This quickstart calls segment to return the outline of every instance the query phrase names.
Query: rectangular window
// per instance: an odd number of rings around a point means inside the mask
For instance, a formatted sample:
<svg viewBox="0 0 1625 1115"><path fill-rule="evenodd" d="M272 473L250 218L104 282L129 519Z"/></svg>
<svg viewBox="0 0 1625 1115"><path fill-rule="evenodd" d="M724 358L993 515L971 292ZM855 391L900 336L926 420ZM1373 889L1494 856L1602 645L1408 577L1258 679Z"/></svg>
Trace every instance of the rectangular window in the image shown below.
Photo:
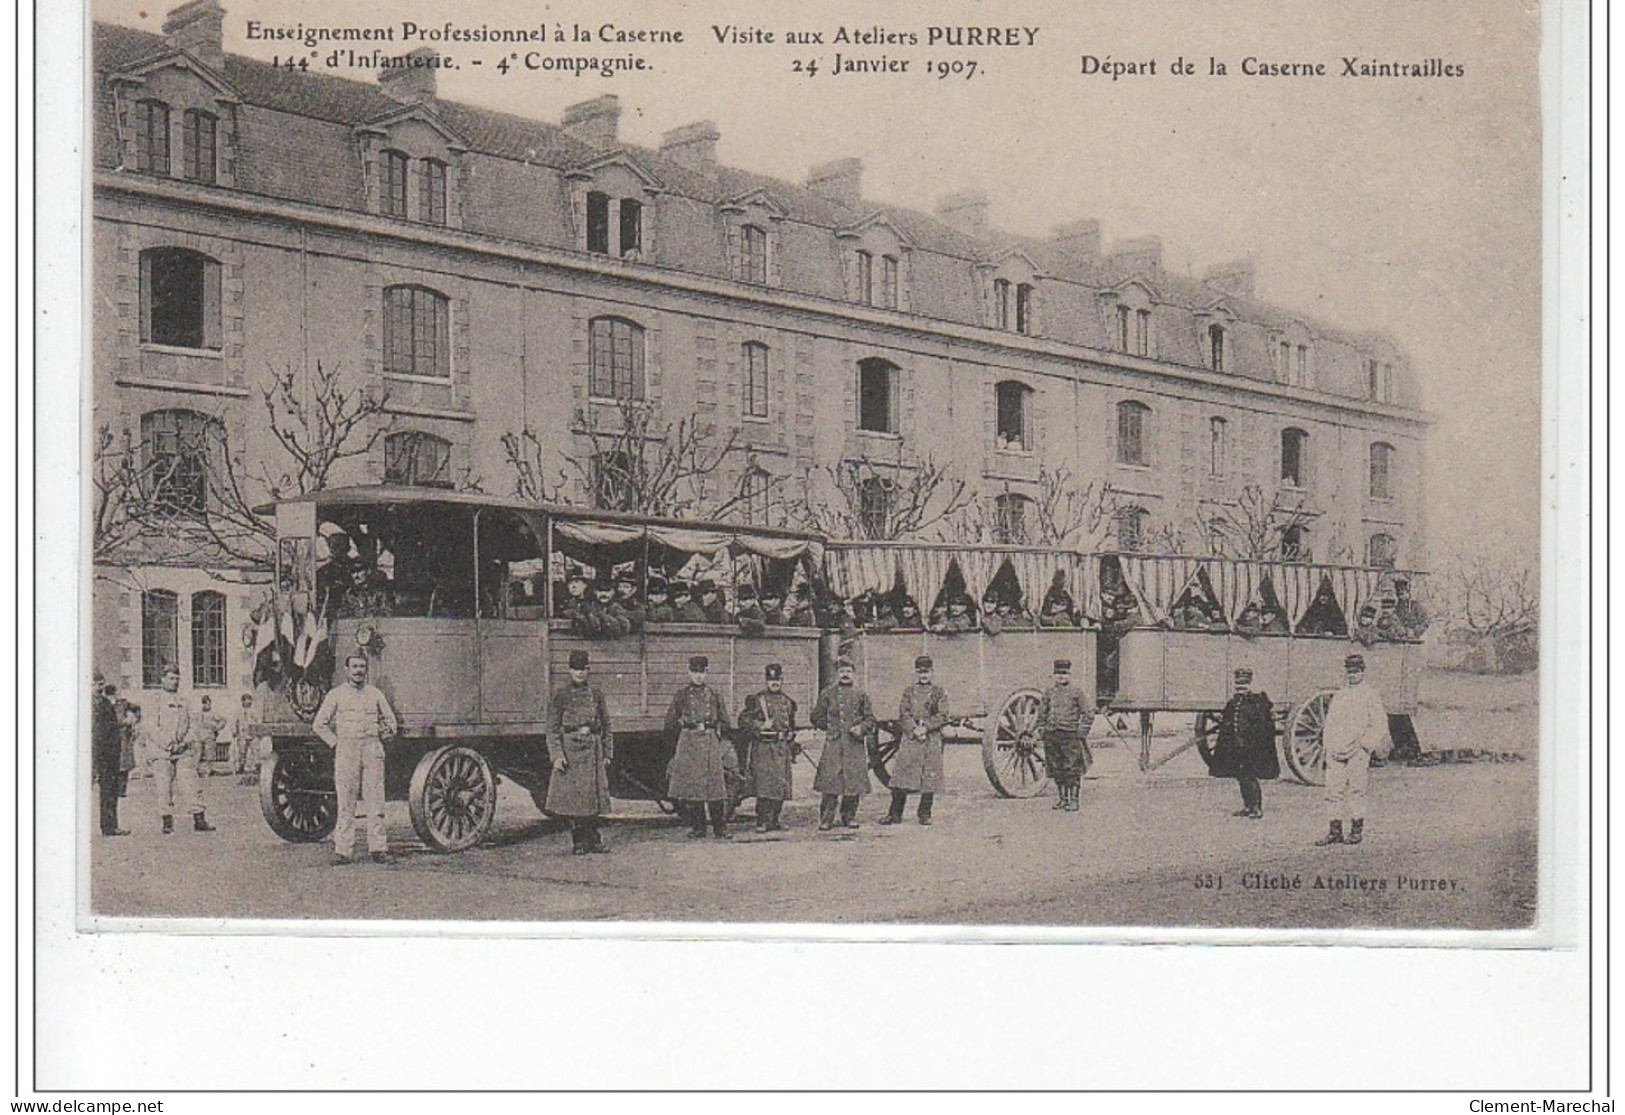
<svg viewBox="0 0 1625 1115"><path fill-rule="evenodd" d="M764 345L752 342L743 345L742 353L744 366L745 412L748 417L764 419L768 417L768 349Z"/></svg>
<svg viewBox="0 0 1625 1115"><path fill-rule="evenodd" d="M206 591L193 594L191 601L192 669L194 687L223 687L227 684L226 663L226 599L222 593Z"/></svg>
<svg viewBox="0 0 1625 1115"><path fill-rule="evenodd" d="M641 400L644 396L644 357L642 329L630 322L616 318L597 318L591 322L590 348L589 395L596 398Z"/></svg>
<svg viewBox="0 0 1625 1115"><path fill-rule="evenodd" d="M624 257L635 252L641 254L642 250L641 225L642 203L632 199L621 199L619 206L619 254Z"/></svg>
<svg viewBox="0 0 1625 1115"><path fill-rule="evenodd" d="M860 363L859 429L866 431L884 433L897 433L898 368L884 361L872 360Z"/></svg>
<svg viewBox="0 0 1625 1115"><path fill-rule="evenodd" d="M895 257L888 255L882 257L881 292L880 305L886 308L899 308L899 260Z"/></svg>
<svg viewBox="0 0 1625 1115"><path fill-rule="evenodd" d="M1000 329L1009 329L1011 318L1011 285L1007 279L996 279L993 285L995 326Z"/></svg>
<svg viewBox="0 0 1625 1115"><path fill-rule="evenodd" d="M1215 477L1224 475L1227 453L1227 423L1225 419L1216 417L1210 420L1210 475Z"/></svg>
<svg viewBox="0 0 1625 1115"><path fill-rule="evenodd" d="M592 191L587 194L586 235L586 248L589 252L609 254L609 197L602 192Z"/></svg>
<svg viewBox="0 0 1625 1115"><path fill-rule="evenodd" d="M1130 307L1120 305L1116 308L1118 332L1118 344L1119 350L1125 353L1130 353L1132 311Z"/></svg>
<svg viewBox="0 0 1625 1115"><path fill-rule="evenodd" d="M1219 325L1211 325L1208 331L1209 345L1210 367L1214 372L1224 372L1224 348L1225 332L1223 327Z"/></svg>
<svg viewBox="0 0 1625 1115"><path fill-rule="evenodd" d="M856 254L856 298L858 302L867 305L873 304L874 288L873 257L870 252L859 250Z"/></svg>
<svg viewBox="0 0 1625 1115"><path fill-rule="evenodd" d="M170 174L169 108L165 103L154 101L140 101L134 107L134 138L136 169L140 172L166 176Z"/></svg>
<svg viewBox="0 0 1625 1115"><path fill-rule="evenodd" d="M221 345L221 268L218 262L189 249L161 248L142 251L140 258L141 340L146 343L196 349L219 350Z"/></svg>
<svg viewBox="0 0 1625 1115"><path fill-rule="evenodd" d="M211 114L198 110L187 110L183 116L183 174L188 180L213 185L216 181L216 154L217 118Z"/></svg>
<svg viewBox="0 0 1625 1115"><path fill-rule="evenodd" d="M409 160L405 154L397 151L384 151L382 158L383 179L380 200L381 210L384 215L402 218L407 217L407 189Z"/></svg>
<svg viewBox="0 0 1625 1115"><path fill-rule="evenodd" d="M1003 451L1030 451L1032 447L1030 413L1031 389L1022 384L1012 381L1005 381L996 385L995 392L996 426L996 448Z"/></svg>
<svg viewBox="0 0 1625 1115"><path fill-rule="evenodd" d="M1283 341L1279 347L1280 352L1278 372L1278 381L1283 383L1290 382L1291 376L1291 347L1290 343Z"/></svg>
<svg viewBox="0 0 1625 1115"><path fill-rule="evenodd" d="M1309 386L1309 350L1307 346L1299 345L1296 350L1297 359L1296 364L1296 375L1295 382L1297 386Z"/></svg>
<svg viewBox="0 0 1625 1115"><path fill-rule="evenodd" d="M1015 331L1022 334L1029 334L1032 330L1032 307L1034 288L1028 284L1018 284L1016 288L1015 311Z"/></svg>
<svg viewBox="0 0 1625 1115"><path fill-rule="evenodd" d="M424 159L421 164L419 207L418 220L432 224L443 225L447 224L446 199L446 164L435 159Z"/></svg>
<svg viewBox="0 0 1625 1115"><path fill-rule="evenodd" d="M163 590L154 590L141 593L142 683L144 688L160 688L166 670L179 668L178 651L178 599L175 593Z"/></svg>
<svg viewBox="0 0 1625 1115"><path fill-rule="evenodd" d="M1147 465L1144 438L1144 417L1147 409L1139 404L1125 403L1118 406L1117 458L1119 463L1140 466Z"/></svg>
<svg viewBox="0 0 1625 1115"><path fill-rule="evenodd" d="M1135 353L1139 355L1149 355L1150 349L1149 339L1151 312L1143 309L1136 311Z"/></svg>
<svg viewBox="0 0 1625 1115"><path fill-rule="evenodd" d="M764 229L750 224L742 228L739 278L743 281L760 284L766 284L768 280L767 235Z"/></svg>
<svg viewBox="0 0 1625 1115"><path fill-rule="evenodd" d="M396 287L386 290L383 343L386 373L443 378L450 376L449 343L449 300L436 292L414 287Z"/></svg>

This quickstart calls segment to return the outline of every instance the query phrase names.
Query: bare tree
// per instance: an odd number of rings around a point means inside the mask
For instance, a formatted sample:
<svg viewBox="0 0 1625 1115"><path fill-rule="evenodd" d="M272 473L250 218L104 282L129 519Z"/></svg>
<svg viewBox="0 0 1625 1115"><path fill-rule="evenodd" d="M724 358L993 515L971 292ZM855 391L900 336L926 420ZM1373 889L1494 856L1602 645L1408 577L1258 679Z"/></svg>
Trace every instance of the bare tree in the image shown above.
<svg viewBox="0 0 1625 1115"><path fill-rule="evenodd" d="M1037 481L1037 494L1023 501L1020 524L1001 520L996 499L991 506L982 492L971 497L946 526L945 533L955 542L1021 541L1041 546L1091 551L1104 548L1123 498L1108 482L1090 481L1080 488L1073 473L1063 466L1053 471L1041 464ZM1013 493L1008 483L999 495Z"/></svg>
<svg viewBox="0 0 1625 1115"><path fill-rule="evenodd" d="M804 484L800 508L813 528L832 537L882 541L916 538L935 528L951 532L954 523L975 505L966 482L929 456L910 461L903 446L899 444L897 461L877 461L866 456L823 467Z"/></svg>
<svg viewBox="0 0 1625 1115"><path fill-rule="evenodd" d="M1198 505L1198 532L1210 553L1219 556L1256 560L1308 560L1307 551L1294 549L1288 544L1292 536L1306 530L1313 518L1300 498L1294 505L1283 505L1276 496L1267 496L1259 485L1248 485L1232 500L1201 500Z"/></svg>
<svg viewBox="0 0 1625 1115"><path fill-rule="evenodd" d="M94 454L93 553L98 564L138 564L206 568L220 563L265 570L271 564L276 525L253 510L267 500L309 494L325 487L336 462L368 453L388 429L384 392L362 388L345 389L336 368L329 372L319 362L312 376L300 376L293 369L273 374L261 393L270 432L292 466L274 472L263 459L252 473L238 448L231 444L223 416L205 413L161 433L145 429L99 427Z"/></svg>
<svg viewBox="0 0 1625 1115"><path fill-rule="evenodd" d="M738 427L723 433L713 421L694 412L674 422L662 422L655 404L624 398L613 413L613 421L594 421L580 408L574 415L574 427L585 435L591 447L586 453L566 452L528 426L502 436L505 457L513 470L516 495L538 502L568 504L584 502L598 508L667 517L703 516L722 520L737 516L752 499L769 495L784 482L759 470L742 445ZM746 463L737 483L727 487L720 482L730 458L743 455ZM766 488L747 488L746 477L759 477Z"/></svg>
<svg viewBox="0 0 1625 1115"><path fill-rule="evenodd" d="M1535 567L1514 559L1478 554L1470 556L1457 555L1449 562L1432 595L1436 606L1441 609L1450 641L1468 648L1470 661L1489 671L1519 671L1536 665L1540 604L1540 583Z"/></svg>

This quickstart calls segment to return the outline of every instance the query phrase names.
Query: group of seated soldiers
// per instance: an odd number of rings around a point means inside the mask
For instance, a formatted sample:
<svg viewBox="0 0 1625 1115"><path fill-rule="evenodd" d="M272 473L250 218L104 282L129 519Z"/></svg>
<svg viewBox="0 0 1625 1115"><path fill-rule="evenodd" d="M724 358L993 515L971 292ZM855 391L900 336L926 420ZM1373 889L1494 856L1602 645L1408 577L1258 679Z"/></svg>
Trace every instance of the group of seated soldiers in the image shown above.
<svg viewBox="0 0 1625 1115"><path fill-rule="evenodd" d="M640 598L636 576L629 571L594 581L590 589L584 571L572 571L561 588L555 591L554 617L568 620L576 634L593 638L611 638L637 633L646 625L678 623L739 626L748 633L757 633L769 626L815 627L819 625L806 585L799 586L787 601L781 590L765 589L759 601L753 587L743 584L737 591L737 607L731 610L713 580L704 578L692 583L651 575L645 593Z"/></svg>

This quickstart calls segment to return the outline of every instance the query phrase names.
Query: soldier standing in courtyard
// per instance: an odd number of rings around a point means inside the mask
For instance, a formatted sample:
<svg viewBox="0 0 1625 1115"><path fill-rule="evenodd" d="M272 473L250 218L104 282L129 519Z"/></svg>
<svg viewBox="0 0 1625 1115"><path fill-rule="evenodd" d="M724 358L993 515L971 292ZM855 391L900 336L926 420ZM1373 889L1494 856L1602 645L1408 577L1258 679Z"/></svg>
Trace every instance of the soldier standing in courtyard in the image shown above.
<svg viewBox="0 0 1625 1115"><path fill-rule="evenodd" d="M603 853L608 851L599 831L599 820L610 808L607 769L613 757L613 737L606 703L601 691L588 681L589 653L577 649L568 656L569 680L554 691L550 705L552 769L545 796L546 811L571 820L572 854Z"/></svg>
<svg viewBox="0 0 1625 1115"><path fill-rule="evenodd" d="M826 738L815 776L814 788L821 794L819 832L835 828L837 806L842 827L853 829L859 828L856 816L861 795L869 793L867 740L877 724L869 697L855 685L855 663L843 655L837 662L838 682L822 691L810 717L812 726L824 730Z"/></svg>
<svg viewBox="0 0 1625 1115"><path fill-rule="evenodd" d="M721 734L730 730L727 709L721 697L706 682L709 662L707 656L695 655L689 661L690 684L676 692L665 722L666 737L676 739L676 751L668 769L668 794L678 802L690 824L690 837L705 837L708 812L713 836L719 839L729 839L725 812L727 791L724 750L732 754L732 746L724 742Z"/></svg>
<svg viewBox="0 0 1625 1115"><path fill-rule="evenodd" d="M943 729L949 721L947 697L943 689L933 683L933 659L922 655L915 658L916 682L904 689L900 702L898 720L900 736L898 749L892 766L890 809L880 823L890 825L901 823L909 792L921 793L916 816L920 825L931 825L934 795L943 790Z"/></svg>
<svg viewBox="0 0 1625 1115"><path fill-rule="evenodd" d="M1243 667L1234 671L1234 693L1221 713L1210 772L1213 777L1234 777L1238 783L1244 806L1233 815L1255 819L1262 818L1262 793L1260 781L1278 779L1280 772L1277 753L1273 706L1266 693L1251 691L1253 670Z"/></svg>
<svg viewBox="0 0 1625 1115"><path fill-rule="evenodd" d="M1325 755L1325 796L1330 816L1328 833L1314 843L1321 846L1339 843L1359 844L1363 838L1366 793L1369 780L1369 766L1373 753L1385 758L1390 746L1386 713L1381 694L1365 681L1365 662L1362 655L1352 654L1345 658L1345 686L1332 697L1323 728ZM1342 827L1345 816L1351 823L1346 838Z"/></svg>
<svg viewBox="0 0 1625 1115"><path fill-rule="evenodd" d="M201 832L214 831L214 827L207 822L198 779L199 760L191 713L187 700L178 693L180 673L172 668L164 671L163 690L153 703L154 714L149 722L150 760L159 802L163 834L174 832L174 811L177 803L191 810L194 830Z"/></svg>
<svg viewBox="0 0 1625 1115"><path fill-rule="evenodd" d="M738 721L748 740L744 769L745 785L756 797L756 832L782 831L781 815L784 802L793 797L793 761L799 750L795 742L797 704L783 692L783 667L776 662L765 667L765 689L747 697Z"/></svg>
<svg viewBox="0 0 1625 1115"><path fill-rule="evenodd" d="M93 781L97 784L99 805L99 827L101 835L110 837L128 835L128 831L120 828L118 822L118 803L126 776L121 764L121 727L118 713L111 698L107 694L104 680L99 670L93 677L92 721Z"/></svg>
<svg viewBox="0 0 1625 1115"><path fill-rule="evenodd" d="M1038 728L1044 745L1046 769L1057 786L1058 798L1053 809L1077 812L1080 808L1079 799L1081 778L1089 766L1086 738L1094 720L1095 712L1085 693L1071 685L1071 661L1057 658L1053 664L1053 685L1045 692L1039 709Z"/></svg>
<svg viewBox="0 0 1625 1115"><path fill-rule="evenodd" d="M334 780L337 802L337 819L333 834L334 851L330 861L335 867L350 864L356 836L355 803L359 795L367 821L367 843L371 859L378 863L391 863L385 824L384 741L397 735L398 721L384 693L368 682L369 660L363 653L352 653L344 659L345 682L329 689L311 724L317 736L334 751Z"/></svg>

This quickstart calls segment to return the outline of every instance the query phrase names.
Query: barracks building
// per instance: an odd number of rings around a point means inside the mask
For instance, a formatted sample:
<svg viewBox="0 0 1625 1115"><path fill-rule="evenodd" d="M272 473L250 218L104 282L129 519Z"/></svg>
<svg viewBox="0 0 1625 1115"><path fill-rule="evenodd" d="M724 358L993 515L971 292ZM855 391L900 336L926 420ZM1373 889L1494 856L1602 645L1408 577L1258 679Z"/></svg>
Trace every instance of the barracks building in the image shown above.
<svg viewBox="0 0 1625 1115"><path fill-rule="evenodd" d="M1154 237L1104 247L1096 221L1074 222L1041 241L988 228L986 194L960 191L924 211L866 201L860 160L837 158L793 184L717 163L718 129L704 121L666 132L657 151L621 141L617 98L601 95L545 122L440 100L432 66L382 69L375 84L295 71L222 52L223 9L213 0L196 0L170 12L161 35L101 24L93 35L92 427L161 461L166 485L199 484L201 431L216 431L248 478L289 469L267 423L262 389L271 376L325 369L387 390L387 430L368 455L341 462L331 480L514 489L502 437L528 428L561 452L590 453L582 423L618 422L624 399L645 400L669 420L698 414L743 445L708 482L748 493L740 517L784 524L792 488L848 459L904 471L930 456L980 493L1005 541L1023 539L1042 468L1117 492L1112 544L1132 550L1161 525L1197 522L1201 507L1251 488L1308 513L1289 545L1314 560L1422 566L1425 428L1408 359L1386 335L1348 332L1256 300L1250 263L1217 267L1199 279L1167 272ZM186 688L246 691L253 662L240 637L265 575L219 563L166 561L147 544L101 559L94 588L95 663L124 691L157 686L164 664L179 665Z"/></svg>

